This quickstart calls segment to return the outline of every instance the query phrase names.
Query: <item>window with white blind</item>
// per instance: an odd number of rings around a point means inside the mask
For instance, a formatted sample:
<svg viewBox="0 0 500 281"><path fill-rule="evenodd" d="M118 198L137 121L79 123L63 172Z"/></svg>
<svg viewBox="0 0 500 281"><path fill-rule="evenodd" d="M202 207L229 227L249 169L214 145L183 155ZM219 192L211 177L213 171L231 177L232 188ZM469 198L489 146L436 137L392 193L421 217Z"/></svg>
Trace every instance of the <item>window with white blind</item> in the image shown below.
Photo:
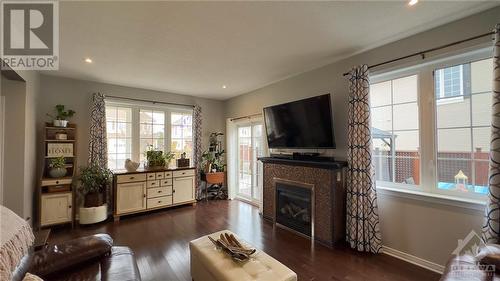
<svg viewBox="0 0 500 281"><path fill-rule="evenodd" d="M491 116L491 98L493 62L486 51L462 55L399 70L372 75L370 85L373 147L373 159L378 186L477 199L484 198L487 192L489 143Z"/></svg>
<svg viewBox="0 0 500 281"><path fill-rule="evenodd" d="M152 106L142 103L128 103L113 99L106 101L106 114L107 130L108 152L108 168L115 170L124 169L125 160L129 158L135 161L145 162L145 152L150 149L165 151L173 151L178 159L183 152L186 152L188 158L192 159L192 145L193 141L192 124L192 109L186 108Z"/></svg>

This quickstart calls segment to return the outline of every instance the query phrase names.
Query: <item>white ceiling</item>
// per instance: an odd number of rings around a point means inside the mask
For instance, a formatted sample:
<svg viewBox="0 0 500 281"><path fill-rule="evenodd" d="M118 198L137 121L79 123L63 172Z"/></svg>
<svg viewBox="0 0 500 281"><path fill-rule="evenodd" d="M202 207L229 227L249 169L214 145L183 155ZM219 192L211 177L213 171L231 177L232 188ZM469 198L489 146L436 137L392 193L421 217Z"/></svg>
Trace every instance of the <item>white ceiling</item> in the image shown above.
<svg viewBox="0 0 500 281"><path fill-rule="evenodd" d="M209 98L226 99L365 50L379 46L495 6L500 2L457 1L422 1L412 8L399 1L377 2L373 1L365 2L121 2L60 2L60 70L49 74ZM86 64L83 60L87 57L93 58L93 64Z"/></svg>

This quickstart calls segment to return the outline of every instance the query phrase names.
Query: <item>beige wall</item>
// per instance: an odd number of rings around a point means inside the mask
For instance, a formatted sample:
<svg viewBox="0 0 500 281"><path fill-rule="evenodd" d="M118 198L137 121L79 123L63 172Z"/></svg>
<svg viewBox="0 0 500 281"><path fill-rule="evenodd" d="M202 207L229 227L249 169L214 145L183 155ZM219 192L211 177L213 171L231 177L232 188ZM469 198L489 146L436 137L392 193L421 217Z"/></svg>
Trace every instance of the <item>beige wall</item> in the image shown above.
<svg viewBox="0 0 500 281"><path fill-rule="evenodd" d="M348 70L353 66L364 63L370 65L425 49L430 48L490 31L499 20L500 8L496 8L440 27L366 52L320 68L307 72L226 101L226 117L231 118L261 112L263 106L281 103L331 92L333 106L337 148L333 153L338 158L346 158L347 128L347 94L348 84L342 73ZM472 229L479 230L482 220L482 211L475 211L433 203L426 203L420 200L404 199L380 193L379 200L383 244L400 251L443 265L456 245L458 239L462 239ZM458 48L463 48L487 42L489 38L484 38L471 43L464 44ZM408 64L419 62L419 58L408 60ZM433 56L437 54L430 54L429 59Z"/></svg>
<svg viewBox="0 0 500 281"><path fill-rule="evenodd" d="M168 93L95 82L74 79L45 75L41 75L41 97L37 107L38 111L38 129L40 133L39 139L41 140L41 130L45 121L49 121L45 114L53 111L53 107L57 104L64 104L67 108L75 110L77 114L70 120L78 125L78 155L77 153L79 165L86 164L88 156L89 129L90 119L89 113L91 97L92 93L100 92L106 95L176 103L189 104L199 104L202 108L202 139L203 149L208 148L208 137L211 132L225 130L224 105L222 101L218 101Z"/></svg>
<svg viewBox="0 0 500 281"><path fill-rule="evenodd" d="M5 96L5 127L4 150L4 174L3 178L4 182L3 203L19 215L26 219L30 218L32 222L36 183L37 183L37 169L36 164L37 154L36 149L37 145L36 134L36 108L39 86L38 81L39 73L31 71L21 71L17 73L27 82L8 80L2 77L2 95Z"/></svg>

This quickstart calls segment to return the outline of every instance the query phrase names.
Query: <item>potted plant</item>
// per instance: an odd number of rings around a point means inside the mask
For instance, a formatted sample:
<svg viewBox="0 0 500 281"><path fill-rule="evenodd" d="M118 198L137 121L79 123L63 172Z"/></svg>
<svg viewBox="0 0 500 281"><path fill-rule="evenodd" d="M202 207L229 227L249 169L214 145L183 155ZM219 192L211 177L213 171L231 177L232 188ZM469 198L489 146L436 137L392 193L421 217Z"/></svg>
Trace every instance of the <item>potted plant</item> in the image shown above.
<svg viewBox="0 0 500 281"><path fill-rule="evenodd" d="M96 207L100 206L104 204L104 193L107 187L111 184L112 180L112 171L106 168L102 168L96 165L91 165L86 167L82 167L80 170L80 192L84 197L84 207L87 208L92 207Z"/></svg>
<svg viewBox="0 0 500 281"><path fill-rule="evenodd" d="M153 149L153 145L150 145L145 153L147 164L146 162L147 167L151 169L163 167L165 166L165 158L162 151L161 150Z"/></svg>
<svg viewBox="0 0 500 281"><path fill-rule="evenodd" d="M49 117L53 118L53 126L58 127L67 127L68 123L68 119L72 117L76 113L75 111L70 109L66 111L64 105L59 104L55 106L56 115L54 116L50 114L46 113Z"/></svg>
<svg viewBox="0 0 500 281"><path fill-rule="evenodd" d="M166 152L163 156L165 163L165 167L169 168L168 167L173 159L175 158L175 153L174 153L170 151L168 152Z"/></svg>
<svg viewBox="0 0 500 281"><path fill-rule="evenodd" d="M67 173L66 165L66 161L65 157L61 156L60 157L52 158L49 161L49 175L53 178L57 178L64 177Z"/></svg>

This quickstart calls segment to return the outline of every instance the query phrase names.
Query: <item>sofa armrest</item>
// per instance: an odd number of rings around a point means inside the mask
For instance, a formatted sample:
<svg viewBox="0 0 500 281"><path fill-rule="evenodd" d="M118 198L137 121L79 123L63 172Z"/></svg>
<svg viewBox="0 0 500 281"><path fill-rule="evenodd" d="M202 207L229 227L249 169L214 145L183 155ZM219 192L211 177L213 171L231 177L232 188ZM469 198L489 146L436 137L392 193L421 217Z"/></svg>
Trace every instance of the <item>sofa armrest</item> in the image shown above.
<svg viewBox="0 0 500 281"><path fill-rule="evenodd" d="M29 271L31 273L43 277L50 274L87 261L93 259L101 257L109 253L113 244L112 238L106 234L97 234L95 235L83 237L65 242L61 244L53 245L36 252L32 254L33 256L31 265Z"/></svg>

